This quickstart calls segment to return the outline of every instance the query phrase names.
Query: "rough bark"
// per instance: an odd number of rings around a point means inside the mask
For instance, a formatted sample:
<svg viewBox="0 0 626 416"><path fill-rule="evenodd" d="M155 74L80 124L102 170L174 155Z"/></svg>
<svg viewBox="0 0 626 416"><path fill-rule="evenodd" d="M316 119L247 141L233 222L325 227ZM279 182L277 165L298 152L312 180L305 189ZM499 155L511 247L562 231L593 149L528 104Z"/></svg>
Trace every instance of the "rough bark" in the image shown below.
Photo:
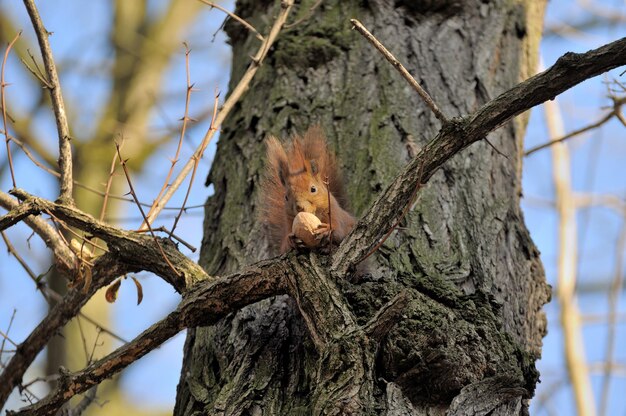
<svg viewBox="0 0 626 416"><path fill-rule="evenodd" d="M313 305L298 304L298 296L281 296L253 305L211 327L189 330L175 414L335 414L339 413L402 414L523 414L539 377L533 364L539 356L546 323L541 308L549 296L537 250L528 236L519 207L521 159L524 120L516 120L489 135L489 142L507 157L502 156L484 141L473 145L451 160L433 177L402 225L370 260L368 273L353 282L328 278L323 258L318 266L296 274L313 278L292 281L291 294L307 283L315 293ZM541 26L544 2L522 1L359 2L324 0L309 18L281 35L253 84L223 129L209 180L216 192L208 201L201 264L209 274L225 274L270 255L264 229L255 218L265 136L273 134L282 138L316 123L322 124L341 162L353 211L359 216L413 155L412 145L424 146L442 126L393 68L350 28L349 18L358 18L403 62L449 117L466 115L531 74ZM366 328L374 315L401 292L410 298L403 313L379 343ZM227 26L233 45L232 86L240 77L257 40L234 23ZM237 13L260 29L277 10L275 1L238 1ZM303 1L295 12L304 17L314 1ZM294 270L307 264L294 257ZM468 412L470 402L477 410Z"/></svg>

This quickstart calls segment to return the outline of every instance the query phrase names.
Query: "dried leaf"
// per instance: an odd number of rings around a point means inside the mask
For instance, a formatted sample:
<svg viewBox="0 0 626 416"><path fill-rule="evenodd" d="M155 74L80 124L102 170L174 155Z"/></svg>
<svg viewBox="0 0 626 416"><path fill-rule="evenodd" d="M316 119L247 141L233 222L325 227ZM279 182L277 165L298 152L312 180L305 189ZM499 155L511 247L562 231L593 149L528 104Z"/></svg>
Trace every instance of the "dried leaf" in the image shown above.
<svg viewBox="0 0 626 416"><path fill-rule="evenodd" d="M116 301L118 292L121 284L121 278L119 278L112 284L107 288L105 295L106 300L110 303L114 303Z"/></svg>
<svg viewBox="0 0 626 416"><path fill-rule="evenodd" d="M141 285L139 281L133 276L131 276L131 277L135 284L137 291L137 305L138 305L142 302L143 296L143 290Z"/></svg>

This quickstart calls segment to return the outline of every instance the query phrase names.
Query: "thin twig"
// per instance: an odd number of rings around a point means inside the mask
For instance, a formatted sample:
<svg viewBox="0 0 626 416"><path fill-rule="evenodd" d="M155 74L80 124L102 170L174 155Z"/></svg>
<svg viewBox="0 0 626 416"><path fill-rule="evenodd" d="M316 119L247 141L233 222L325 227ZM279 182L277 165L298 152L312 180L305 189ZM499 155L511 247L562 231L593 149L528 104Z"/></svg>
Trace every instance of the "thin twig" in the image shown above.
<svg viewBox="0 0 626 416"><path fill-rule="evenodd" d="M48 383L52 381L56 381L59 377L59 375L57 374L53 374L48 376L43 376L37 377L20 386L20 387L24 389L29 387L36 383L41 382L43 382Z"/></svg>
<svg viewBox="0 0 626 416"><path fill-rule="evenodd" d="M186 247L193 252L194 252L198 249L197 248L191 244L175 234L170 230L163 226L153 228L153 231L157 231L161 232L166 233L170 236L169 237L174 239L185 246ZM149 230L139 230L136 232L149 232Z"/></svg>
<svg viewBox="0 0 626 416"><path fill-rule="evenodd" d="M318 0L316 3L311 6L305 15L293 22L285 25L284 28L286 29L290 29L298 25L304 21L310 18L315 10L322 2L322 0Z"/></svg>
<svg viewBox="0 0 626 416"><path fill-rule="evenodd" d="M16 309L14 308L6 331L7 335L9 334L16 314ZM4 338L3 337L2 342L0 345L0 354L4 353L5 343L7 339L8 338Z"/></svg>
<svg viewBox="0 0 626 416"><path fill-rule="evenodd" d="M87 358L88 365L90 365L92 362L93 364L93 358L97 345L98 347L98 342L101 332L99 329L97 332L96 330L96 337L92 349L91 353Z"/></svg>
<svg viewBox="0 0 626 416"><path fill-rule="evenodd" d="M98 244L88 239L83 235L79 234L78 232L74 230L70 227L63 221L58 218L48 210L45 210L46 214L47 214L52 218L54 223L57 224L67 231L79 240L80 240L82 244L88 244L93 247L94 251L96 249L102 250L104 252L108 252L107 247ZM63 234L59 231L60 237L64 238ZM67 241L66 240L66 245L71 246Z"/></svg>
<svg viewBox="0 0 626 416"><path fill-rule="evenodd" d="M430 109L434 113L435 117L445 124L449 122L447 119L430 96L411 75L405 67L386 49L384 45L362 25L362 23L355 19L350 19L350 21L354 26L355 29L360 33L382 54L413 88L423 100Z"/></svg>
<svg viewBox="0 0 626 416"><path fill-rule="evenodd" d="M329 249L331 256L332 254L332 234L333 230L332 225L332 212L331 205L332 207L331 200L330 185L328 176L327 175L324 179L324 183L326 187L327 191L328 216L328 221L329 231L328 229Z"/></svg>
<svg viewBox="0 0 626 416"><path fill-rule="evenodd" d="M82 290L78 288L70 289L61 302L58 302L24 340L19 349L20 353L13 355L0 375L0 407L4 406L9 395L14 388L19 385L25 372L39 353L48 343L51 338L73 317L79 312L81 307L85 304L98 289L107 284L115 277L130 271L128 267L113 259L113 255L104 255L97 260L98 263L94 269L94 278L88 294L83 294Z"/></svg>
<svg viewBox="0 0 626 416"><path fill-rule="evenodd" d="M616 333L617 315L620 295L621 295L624 270L624 254L626 247L626 216L622 218L622 229L615 247L615 267L613 280L609 292L609 304L607 330L605 349L604 368L601 389L601 398L599 415L603 416L607 414L609 399L610 385L612 374L612 370L615 363L614 353L615 349Z"/></svg>
<svg viewBox="0 0 626 416"><path fill-rule="evenodd" d="M281 0L280 5L281 9L269 33L253 58L251 63L239 82L224 103L221 109L217 114L213 125L207 131L201 143L197 148L193 155L187 162L162 198L158 201L152 213L148 218L147 224L151 224L161 211L163 206L168 202L187 176L192 170L195 163L195 158L201 158L203 152L210 142L214 134L223 122L237 102L249 86L250 82L265 58L270 48L284 24L294 3L294 0ZM143 228L148 228L145 223Z"/></svg>
<svg viewBox="0 0 626 416"><path fill-rule="evenodd" d="M83 329L81 323L80 317L76 316L76 321L79 331L79 332L83 347L83 351L85 355L86 362L86 366L90 364L89 355L86 338L84 334Z"/></svg>
<svg viewBox="0 0 626 416"><path fill-rule="evenodd" d="M46 166L35 158L35 157L26 146L23 142L13 136L9 136L12 142L22 149L28 158L38 167L50 174L60 179L60 173ZM93 193L102 197L106 197L127 202L135 203L135 201L131 198L126 197L105 192L99 190L75 180L73 182L76 186L86 190L87 191ZM186 207L185 210L204 208L206 204L195 205ZM163 207L162 210L180 210L180 207ZM153 205L143 202L139 203L144 207L150 208ZM114 153L114 159L117 160L117 155ZM4 130L0 130L0 134L4 134Z"/></svg>
<svg viewBox="0 0 626 416"><path fill-rule="evenodd" d="M36 71L32 68L30 66L23 58L20 58L20 60L23 64L29 71L34 76L47 88L51 88L51 86L47 81L41 73ZM34 58L31 53L30 57L34 60ZM36 68L39 70L38 66Z"/></svg>
<svg viewBox="0 0 626 416"><path fill-rule="evenodd" d="M147 329L130 342L87 367L74 373L62 375L55 390L42 400L31 406L8 414L52 415L66 402L75 395L85 391L103 380L112 376L153 350L185 328L210 325L214 324L227 315L245 306L286 292L284 277L289 273L290 267L285 261L268 260L257 263L236 274L216 279L205 279L190 288L176 309L164 318Z"/></svg>
<svg viewBox="0 0 626 416"><path fill-rule="evenodd" d="M508 160L510 160L510 158L496 147L496 146L492 144L490 140L488 138L484 138L485 142L498 154L501 156L502 156Z"/></svg>
<svg viewBox="0 0 626 416"><path fill-rule="evenodd" d="M23 220L36 234L40 236L47 246L53 251L56 264L60 271L71 274L74 269L75 260L75 256L54 227L40 217L29 216L23 219ZM20 205L9 195L0 191L0 206L10 211L23 209L23 205L29 204L27 200Z"/></svg>
<svg viewBox="0 0 626 416"><path fill-rule="evenodd" d="M212 2L205 0L199 0L201 2L219 10L227 14L227 15L241 24L247 29L251 31L261 42L265 41L265 38L249 23L244 19L222 7Z"/></svg>
<svg viewBox="0 0 626 416"><path fill-rule="evenodd" d="M538 151L569 139L591 130L595 129L601 126L617 115L619 110L618 109L614 109L596 122L571 132L559 138L551 140L547 142L537 146L533 147L525 152L523 156L528 156Z"/></svg>
<svg viewBox="0 0 626 416"><path fill-rule="evenodd" d="M37 37L49 83L53 87L49 89L57 127L59 143L59 168L61 172L59 201L67 205L73 205L72 154L70 141L71 137L61 90L61 87L48 38L50 33L46 30L40 17L36 6L33 0L23 0Z"/></svg>
<svg viewBox="0 0 626 416"><path fill-rule="evenodd" d="M10 50L21 35L22 31L19 31L14 38L8 45L7 49L5 51L2 63L0 82L0 90L2 110L2 115L5 138L8 162L13 186L14 189L16 187L16 183L13 164L10 146L10 138L8 133L7 118L5 96L5 89L7 85L5 82L5 67Z"/></svg>
<svg viewBox="0 0 626 416"><path fill-rule="evenodd" d="M116 164L117 156L115 152L112 157L109 174L105 188L104 195L103 203L102 204L101 211L99 219L100 221L104 221L105 216L106 212L109 195L110 190L112 183ZM123 136L121 141L120 148L122 148L124 143Z"/></svg>
<svg viewBox="0 0 626 416"><path fill-rule="evenodd" d="M130 192L137 206L152 237L164 259L175 275L181 276L180 274L173 265L169 259L164 251L151 226L139 202L136 194L126 165L126 161L122 157L120 151L120 145L116 143L116 148L119 160L122 167L130 189Z"/></svg>
<svg viewBox="0 0 626 416"><path fill-rule="evenodd" d="M9 338L7 334L6 334L0 330L0 336L4 338L3 339L7 341L15 347L17 348L18 346L18 344L17 344Z"/></svg>
<svg viewBox="0 0 626 416"><path fill-rule="evenodd" d="M58 303L64 298L58 293L41 282L41 276L38 276L29 266L26 261L22 258L4 232L0 233L7 247L8 252L17 260L27 274L35 284L37 289L42 295L49 305L53 304L52 300ZM93 325L114 338L124 343L129 342L123 338L82 312L78 312L78 316L83 318Z"/></svg>
<svg viewBox="0 0 626 416"><path fill-rule="evenodd" d="M21 256L17 251L4 232L0 232L0 236L1 236L4 242L7 247L8 252L15 258L22 267L27 274L35 284L37 289L42 295L46 301L46 302L50 303L50 299L43 289L44 289L44 285L41 280L34 272L27 263Z"/></svg>
<svg viewBox="0 0 626 416"><path fill-rule="evenodd" d="M179 159L180 152L185 135L188 121L190 120L189 115L189 106L191 94L193 90L193 84L191 84L190 75L190 69L189 60L190 50L187 44L184 42L185 50L186 87L186 91L184 113L182 120L182 126L180 132L179 139L174 158L171 161L171 165L163 185L159 193L155 199L147 215L149 218L157 203L169 185L169 182L174 171L174 168ZM214 108L217 109L217 103L216 101Z"/></svg>
<svg viewBox="0 0 626 416"><path fill-rule="evenodd" d="M201 149L200 156L198 157L194 154L192 158L194 162L192 173L186 193L180 210L175 218L172 228L170 232L170 239L185 209L185 206L188 200L195 177L201 156L206 149L206 147ZM215 130L214 122L216 117L218 102L219 98L219 94L216 90L214 102L214 111L212 116L209 130Z"/></svg>

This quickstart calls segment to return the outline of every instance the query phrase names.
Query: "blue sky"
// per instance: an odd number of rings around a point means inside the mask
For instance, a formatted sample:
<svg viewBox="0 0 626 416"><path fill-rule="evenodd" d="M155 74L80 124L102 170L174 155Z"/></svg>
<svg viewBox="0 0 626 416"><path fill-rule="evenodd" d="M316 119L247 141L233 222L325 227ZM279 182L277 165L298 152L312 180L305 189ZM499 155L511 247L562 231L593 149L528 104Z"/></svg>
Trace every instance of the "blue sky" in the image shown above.
<svg viewBox="0 0 626 416"><path fill-rule="evenodd" d="M107 0L92 0L86 8L78 0L59 0L54 2L40 2L40 10L48 29L54 32L51 40L57 59L88 71L90 62L106 60L112 52L104 47L111 17ZM573 186L577 192L613 193L623 199L626 194L625 168L626 144L623 125L613 121L601 130L571 141ZM555 285L556 243L556 217L551 203L553 199L552 172L550 153L546 150L524 159L524 212L529 229L542 254L548 282ZM190 28L187 39L192 49L191 60L192 81L202 80L199 91L192 95L191 114L210 105L215 86L225 93L228 79L230 52L221 31L211 43L212 36L224 19L222 12L205 10L199 23ZM138 406L148 401L154 407L172 408L180 371L184 334L181 334L127 369L122 376L124 391ZM597 208L578 212L577 218L580 238L579 284L596 284L613 278L615 258L614 248L623 219L612 210ZM13 311L17 310L10 336L17 341L22 340L45 314L45 303L13 258L0 249L0 329L5 331ZM138 274L146 297L138 307L131 281L125 282L118 300L111 308L117 332L129 340L174 308L180 299L170 286L147 274ZM533 414L575 414L568 384L559 384L564 375L561 331L557 324L558 310L554 301L545 307L550 323L548 336L544 339L544 355L539 364L543 382L538 386L537 398L549 392L556 413L533 404ZM607 105L605 81L612 77L626 82L618 69L610 74L587 81L559 97L567 132L599 119L602 106ZM75 115L77 129L86 137L110 86L107 78L94 74L87 82L74 71L61 79L67 101L81 104ZM626 24L591 29L585 36L573 37L552 36L544 38L540 52L547 67L566 51L582 52L624 36ZM15 150L18 185L40 196L55 198L54 181L37 170ZM34 94L17 62L11 60L6 74L12 84L7 90L7 99L22 109L32 106ZM8 234L20 252L29 253L38 274L46 271L46 251L36 237L26 241L31 231L18 224ZM569 0L553 0L548 4L547 26L571 24L585 18L586 12ZM603 359L606 330L605 325L587 325L584 330L585 344L590 362L597 363ZM199 247L201 239L202 209L189 211L177 229L184 239ZM166 90L173 93L185 90L183 46L168 71ZM19 0L0 0L0 9L25 29L24 38L33 38L22 4ZM154 118L152 125L155 130L177 122L183 111L180 101L170 100ZM539 108L532 113L525 148L547 141L547 136L542 113ZM607 311L606 292L586 292L578 301L583 312L601 314ZM150 200L163 179L152 171L135 178L141 199ZM626 384L623 376L613 378L610 414L626 414L626 401L622 399ZM37 114L37 132L54 151L56 145L56 135L50 114ZM149 161L147 166L165 166L175 147L175 139ZM198 180L188 205L201 205L205 200L208 192ZM183 160L208 126L200 126L190 131L189 140L192 145L183 146ZM205 178L215 150L214 143L208 150L198 172L198 178ZM129 228L139 224L135 207L128 205L122 216L135 218L122 224ZM596 2L603 7L621 8L622 15L626 13L623 1ZM625 345L626 333L623 321L618 328L618 345ZM151 13L162 12L164 1L153 0ZM5 174L0 180L1 190L11 189L10 180ZM598 399L601 378L594 374L593 383ZM618 362L626 363L626 354L623 348L617 350ZM170 225L173 220L164 216L163 222ZM34 377L36 366L26 378ZM197 254L186 253L197 260ZM8 407L18 406L14 400ZM625 313L622 301L620 312ZM180 198L171 205L180 204Z"/></svg>

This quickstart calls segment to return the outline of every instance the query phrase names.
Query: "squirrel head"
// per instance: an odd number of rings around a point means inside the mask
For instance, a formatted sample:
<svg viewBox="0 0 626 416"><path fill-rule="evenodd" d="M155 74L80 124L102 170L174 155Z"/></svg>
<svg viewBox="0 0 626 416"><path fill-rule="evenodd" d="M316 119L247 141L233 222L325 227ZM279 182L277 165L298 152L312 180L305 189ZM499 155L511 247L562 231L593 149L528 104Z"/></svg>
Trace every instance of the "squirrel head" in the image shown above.
<svg viewBox="0 0 626 416"><path fill-rule="evenodd" d="M315 214L319 217L328 211L328 192L325 180L326 161L324 156L326 155L326 145L324 140L317 143L318 149L308 149L309 143L304 143L298 138L294 138L287 149L274 137L270 137L267 142L268 150L268 164L274 172L274 176L278 181L284 190L285 210L290 216L294 216L299 212L306 212Z"/></svg>

